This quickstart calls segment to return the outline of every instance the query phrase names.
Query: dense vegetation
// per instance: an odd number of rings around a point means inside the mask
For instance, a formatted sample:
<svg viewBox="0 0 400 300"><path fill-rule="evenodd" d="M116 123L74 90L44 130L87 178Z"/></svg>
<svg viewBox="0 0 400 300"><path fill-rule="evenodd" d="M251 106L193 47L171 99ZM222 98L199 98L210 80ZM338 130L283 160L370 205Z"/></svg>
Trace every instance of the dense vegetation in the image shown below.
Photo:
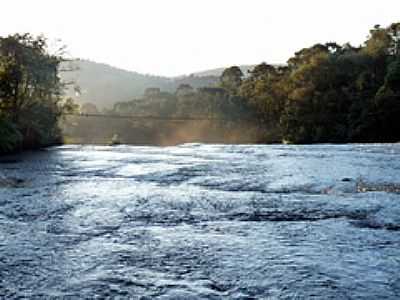
<svg viewBox="0 0 400 300"><path fill-rule="evenodd" d="M331 142L396 142L400 140L400 23L395 23L386 28L375 26L364 44L359 47L354 47L349 44L339 45L335 43L317 44L299 51L283 66L269 65L265 63L256 66L245 75L240 67L234 66L223 71L217 87L200 88L196 89L186 84L179 86L175 93L162 92L156 89L151 89L141 98L126 102L117 103L109 113L119 115L153 115L174 118L188 117L199 118L203 117L230 120L220 125L217 135L213 135L213 141L232 141L308 143ZM200 135L193 129L195 122L190 126L184 125L188 132L180 142L191 140L207 141L207 132L211 135L211 127L202 131ZM166 125L157 124L149 129L153 137L157 131L161 132ZM132 136L125 134L129 141L134 139L133 131L129 131ZM226 139L230 132L236 138Z"/></svg>
<svg viewBox="0 0 400 300"><path fill-rule="evenodd" d="M230 77L229 84L225 86L233 94L237 94L247 103L256 108L259 114L259 120L264 123L266 130L274 127L280 130L283 141L295 143L336 142L387 142L400 141L400 22L385 28L376 25L370 32L370 36L362 47L354 47L348 44L342 46L335 43L318 44L295 53L285 67L277 67L266 64L260 64L251 71L249 77L243 80L239 70L234 67L225 71Z"/></svg>
<svg viewBox="0 0 400 300"><path fill-rule="evenodd" d="M188 84L181 84L174 93L164 92L157 88L148 88L142 97L126 102L116 103L112 109L99 112L99 108L92 103L87 103L81 106L80 110L83 116L69 117L62 124L68 141L79 143L107 143L117 134L120 138L121 142L133 144L156 144L167 145L188 142L228 142L232 143L261 141L262 131L253 120L254 112L239 97L232 95L220 87L205 87L196 89ZM101 115L104 111L105 115Z"/></svg>
<svg viewBox="0 0 400 300"><path fill-rule="evenodd" d="M21 149L35 148L50 145L61 141L61 136L58 126L58 120L64 107L61 102L62 85L58 76L59 66L62 60L61 55L52 55L48 53L46 41L43 37L33 37L29 34L17 35L0 38L0 153L6 153Z"/></svg>
<svg viewBox="0 0 400 300"><path fill-rule="evenodd" d="M358 47L333 43L319 44L298 51L288 60L287 64L279 66L263 63L252 68L244 75L242 68L235 66L225 69L217 80L210 78L205 81L194 76L188 77L193 84L184 81L174 80L175 89L150 88L144 89L143 95L127 102L116 102L111 109L88 102L80 106L80 111L85 114L105 114L109 117L99 116L90 118L69 116L63 124L64 133L76 142L103 143L118 136L124 143L169 144L197 141L206 142L278 142L301 143L334 142L400 142L400 22L384 28L375 25L364 44ZM64 110L76 111L77 107L72 100L61 101L63 88L58 71L63 60L60 56L48 54L45 38L34 38L29 35L15 35L0 39L0 153L20 148L26 148L48 145L61 140L58 125L59 118ZM149 119L133 119L131 115L154 117ZM114 82L105 80L103 90ZM91 80L102 76L91 74ZM128 75L124 82L130 80Z"/></svg>

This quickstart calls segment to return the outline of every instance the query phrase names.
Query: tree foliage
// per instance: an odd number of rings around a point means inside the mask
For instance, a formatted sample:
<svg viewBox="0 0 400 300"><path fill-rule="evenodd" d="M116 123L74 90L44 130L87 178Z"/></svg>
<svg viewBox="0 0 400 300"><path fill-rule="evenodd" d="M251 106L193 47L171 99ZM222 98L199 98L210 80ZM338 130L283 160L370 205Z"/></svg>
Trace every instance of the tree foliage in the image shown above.
<svg viewBox="0 0 400 300"><path fill-rule="evenodd" d="M148 89L143 97L127 102L119 102L107 113L115 115L148 115L170 118L193 118L224 119L235 125L235 134L237 138L237 128L243 128L241 134L246 137L250 122L262 131L262 138L256 141L270 142L282 140L292 143L347 142L391 142L400 140L400 23L395 23L385 28L377 25L373 28L364 44L356 48L349 44L340 45L334 42L314 45L300 50L291 57L283 67L262 63L256 66L245 76L239 67L233 66L223 71L218 84L206 87L201 87L182 82L174 92L165 92L160 88ZM59 138L58 120L63 111L68 113L81 112L90 114L99 114L97 107L89 103L79 107L70 99L63 102L61 97L63 89L58 73L62 58L48 53L45 39L27 34L0 38L0 153L20 147L51 144ZM161 126L158 122L151 123L144 121L140 125L136 124L118 123L120 128L137 136L141 132L146 135L146 141L168 135L168 130L177 130L178 124ZM201 138L211 131L215 123L202 124ZM213 137L226 136L233 127L227 126ZM85 120L80 128L73 126L78 131L83 128L93 135L91 127ZM110 129L109 136L115 133ZM107 122L102 121L107 129Z"/></svg>
<svg viewBox="0 0 400 300"><path fill-rule="evenodd" d="M293 143L338 142L400 141L399 123L400 99L400 23L395 23L386 28L376 26L370 31L370 35L362 47L353 47L349 44L339 45L335 43L317 44L309 48L302 49L289 59L285 67L273 66L263 63L255 67L248 77L241 84L239 90L243 99L258 111L259 121L265 124L265 130L270 130L273 126L281 132L282 139Z"/></svg>
<svg viewBox="0 0 400 300"><path fill-rule="evenodd" d="M1 142L1 152L10 151L16 148L18 143L20 147L37 147L55 142L60 136L57 125L58 119L62 112L61 97L63 87L58 76L58 67L62 60L60 56L48 54L46 39L42 36L34 37L29 34L16 34L6 37L0 37L0 115L4 121L0 125L4 138ZM11 143L3 140L11 140Z"/></svg>
<svg viewBox="0 0 400 300"><path fill-rule="evenodd" d="M181 85L175 94L160 92L157 97L139 99L129 102L118 103L113 110L115 114L134 113L168 116L172 118L183 116L208 116L212 118L232 118L239 124L250 119L264 131L264 142L283 140L292 143L350 142L391 142L400 140L400 52L400 23L396 23L384 28L378 25L370 30L370 35L361 47L354 47L349 44L340 45L334 42L314 45L300 50L293 55L284 66L279 66L262 63L256 66L245 76L237 65L228 68L221 74L219 87L198 88L196 92L191 86Z"/></svg>

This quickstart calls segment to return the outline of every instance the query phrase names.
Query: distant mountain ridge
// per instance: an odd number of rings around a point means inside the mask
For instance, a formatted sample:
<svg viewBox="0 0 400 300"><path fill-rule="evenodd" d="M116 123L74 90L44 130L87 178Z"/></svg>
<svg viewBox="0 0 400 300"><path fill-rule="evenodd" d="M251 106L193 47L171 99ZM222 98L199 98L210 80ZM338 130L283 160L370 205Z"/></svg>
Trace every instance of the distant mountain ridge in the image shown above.
<svg viewBox="0 0 400 300"><path fill-rule="evenodd" d="M221 76L224 70L231 66L226 66L228 67L224 67L207 70L191 73L195 76L200 76L198 77L207 76ZM242 65L238 66L240 67L244 75L248 74L248 71L252 70L255 66L256 65ZM182 76L180 77L184 77L186 76Z"/></svg>
<svg viewBox="0 0 400 300"><path fill-rule="evenodd" d="M67 96L74 98L79 103L91 102L100 108L111 107L115 103L121 101L128 101L143 94L143 92L146 88L156 86L170 91L172 83L170 79L163 77L149 75L145 75L121 69L104 64L85 60L76 60L78 61L68 62L61 69L74 69L73 71L61 72L61 77L64 82L74 82L74 88L70 86L67 91Z"/></svg>
<svg viewBox="0 0 400 300"><path fill-rule="evenodd" d="M61 77L64 82L73 82L74 84L69 86L66 92L66 96L74 98L78 103L82 104L88 102L94 103L99 108L111 108L116 102L129 101L142 96L147 88L157 87L166 92L175 92L178 86L182 84L189 84L194 88L214 86L218 84L220 76L225 68L219 68L198 72L188 75L176 77L167 77L152 75L147 75L125 70L101 63L94 62L89 60L76 60L76 61L64 63L61 69L74 69L71 71L61 72ZM254 66L249 65L241 66L244 74Z"/></svg>

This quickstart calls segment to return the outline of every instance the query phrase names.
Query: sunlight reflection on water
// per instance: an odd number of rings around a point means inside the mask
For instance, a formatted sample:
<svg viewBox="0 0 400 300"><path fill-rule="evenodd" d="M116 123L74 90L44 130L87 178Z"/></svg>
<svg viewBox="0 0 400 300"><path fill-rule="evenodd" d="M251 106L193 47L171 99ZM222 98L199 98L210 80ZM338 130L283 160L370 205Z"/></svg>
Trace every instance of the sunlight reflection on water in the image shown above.
<svg viewBox="0 0 400 300"><path fill-rule="evenodd" d="M0 187L0 298L91 298L196 299L301 298L377 298L398 299L400 291L400 196L393 187L400 185L400 145L355 145L269 146L188 144L176 147L133 147L65 146L18 157L19 162L1 164L0 174L25 181L21 187ZM362 182L375 188L360 190L357 185Z"/></svg>

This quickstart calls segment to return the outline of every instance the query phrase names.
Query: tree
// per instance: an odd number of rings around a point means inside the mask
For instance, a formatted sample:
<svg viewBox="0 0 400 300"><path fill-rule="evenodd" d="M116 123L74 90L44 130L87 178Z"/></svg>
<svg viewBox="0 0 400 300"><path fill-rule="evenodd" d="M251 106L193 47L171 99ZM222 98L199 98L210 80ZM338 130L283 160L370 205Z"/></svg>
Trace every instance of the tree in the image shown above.
<svg viewBox="0 0 400 300"><path fill-rule="evenodd" d="M86 114L98 114L99 112L99 111L96 105L90 102L89 102L82 104L80 111L81 109L81 113Z"/></svg>
<svg viewBox="0 0 400 300"><path fill-rule="evenodd" d="M61 111L62 109L63 114L74 114L79 113L80 109L80 105L75 102L74 99L70 98L67 98L61 106Z"/></svg>
<svg viewBox="0 0 400 300"><path fill-rule="evenodd" d="M4 38L0 36L0 105L1 115L10 122L12 122L23 137L23 145L30 147L51 143L51 141L59 138L59 133L57 127L58 118L61 114L61 110L59 104L61 97L63 87L58 76L58 69L60 64L63 60L60 56L48 54L46 39L43 36L35 37L29 34L16 34Z"/></svg>
<svg viewBox="0 0 400 300"><path fill-rule="evenodd" d="M380 137L383 141L390 142L394 142L399 140L400 125L400 121L399 117L400 113L400 57L388 66L388 70L385 79L384 83L377 93L374 100L375 108L376 106L375 112L377 123L376 125L379 131Z"/></svg>
<svg viewBox="0 0 400 300"><path fill-rule="evenodd" d="M19 148L22 143L23 138L20 132L17 127L13 123L6 119L0 116L0 153L7 153Z"/></svg>
<svg viewBox="0 0 400 300"><path fill-rule="evenodd" d="M47 101L56 103L60 100L61 88L61 84L58 75L58 67L62 59L56 56L52 56L47 53L46 45L46 41L42 36L35 38L28 34L20 35L15 35L0 39L0 62L3 72L1 73L0 82L1 97L3 102L13 115L13 119L18 119L22 109L33 105L34 103Z"/></svg>
<svg viewBox="0 0 400 300"><path fill-rule="evenodd" d="M388 66L388 71L385 78L385 86L386 86L396 92L400 92L400 57L399 57Z"/></svg>
<svg viewBox="0 0 400 300"><path fill-rule="evenodd" d="M176 92L175 94L179 97L189 96L193 94L194 92L194 91L193 87L189 84L180 84L176 90Z"/></svg>
<svg viewBox="0 0 400 300"><path fill-rule="evenodd" d="M371 30L370 31L370 35L368 39L365 43L365 47L364 49L365 53L366 53L374 57L384 56L388 54L392 43L392 39L390 35L389 34L388 30L385 29L380 27L380 25L375 25L375 27Z"/></svg>
<svg viewBox="0 0 400 300"><path fill-rule="evenodd" d="M388 31L392 41L391 54L393 54L395 56L399 56L400 54L400 22L398 23L394 23L389 26Z"/></svg>
<svg viewBox="0 0 400 300"><path fill-rule="evenodd" d="M220 78L220 83L221 87L233 94L237 94L239 88L242 82L243 74L243 73L240 68L236 66L232 66L224 70Z"/></svg>
<svg viewBox="0 0 400 300"><path fill-rule="evenodd" d="M249 77L244 80L241 86L239 94L244 98L247 99L248 104L256 110L259 115L260 120L265 124L271 126L278 123L284 101L286 98L282 84L286 75L286 69L283 69L264 63L254 66L254 70L249 71Z"/></svg>

